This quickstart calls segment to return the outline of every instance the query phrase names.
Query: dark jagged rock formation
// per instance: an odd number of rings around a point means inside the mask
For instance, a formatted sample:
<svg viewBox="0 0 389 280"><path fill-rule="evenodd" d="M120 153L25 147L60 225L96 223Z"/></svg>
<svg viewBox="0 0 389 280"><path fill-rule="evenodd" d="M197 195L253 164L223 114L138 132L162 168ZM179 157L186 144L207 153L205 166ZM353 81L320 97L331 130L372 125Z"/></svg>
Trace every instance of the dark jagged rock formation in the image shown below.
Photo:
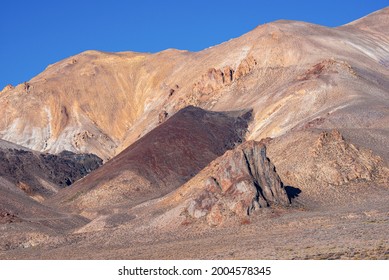
<svg viewBox="0 0 389 280"><path fill-rule="evenodd" d="M16 185L20 189L30 196L34 196L40 200L51 195L56 192L56 189L68 186L102 165L102 160L97 156L90 154L75 154L71 152L64 151L57 155L40 153L27 150L11 149L0 149L0 177L1 177Z"/></svg>
<svg viewBox="0 0 389 280"><path fill-rule="evenodd" d="M230 215L243 217L251 214L256 210L262 208L270 207L274 205L286 206L290 205L290 201L279 176L277 174L274 166L266 155L266 146L262 143L253 141L249 141L232 150L227 152L210 164L207 168L202 171L200 182L195 179L187 183L195 185L201 191L190 200L186 209L188 215L193 218L197 218L206 217L207 222L211 225L216 225L220 224Z"/></svg>
<svg viewBox="0 0 389 280"><path fill-rule="evenodd" d="M102 160L97 156L93 154L77 154L68 151L64 151L56 155L48 154L42 154L39 156L43 159L44 164L50 171L49 178L55 183L61 187L65 187L70 185L79 179L85 176L102 165Z"/></svg>

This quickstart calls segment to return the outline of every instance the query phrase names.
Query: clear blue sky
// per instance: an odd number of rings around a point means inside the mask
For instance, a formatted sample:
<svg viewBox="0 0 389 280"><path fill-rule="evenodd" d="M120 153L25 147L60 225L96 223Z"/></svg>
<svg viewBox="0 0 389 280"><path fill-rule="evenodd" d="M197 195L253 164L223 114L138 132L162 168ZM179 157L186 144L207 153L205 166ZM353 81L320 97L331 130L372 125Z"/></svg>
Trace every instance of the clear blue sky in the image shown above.
<svg viewBox="0 0 389 280"><path fill-rule="evenodd" d="M334 0L320 1L238 0L199 0L195 1L183 0L174 1L170 0L159 1L141 0L109 0L104 1L96 0L0 0L0 90L7 84L15 85L30 79L44 70L47 65L85 50L122 51L156 52L168 48L173 48L197 51L241 35L261 24L280 19L287 19L305 21L333 27L344 24L389 5L389 0Z"/></svg>

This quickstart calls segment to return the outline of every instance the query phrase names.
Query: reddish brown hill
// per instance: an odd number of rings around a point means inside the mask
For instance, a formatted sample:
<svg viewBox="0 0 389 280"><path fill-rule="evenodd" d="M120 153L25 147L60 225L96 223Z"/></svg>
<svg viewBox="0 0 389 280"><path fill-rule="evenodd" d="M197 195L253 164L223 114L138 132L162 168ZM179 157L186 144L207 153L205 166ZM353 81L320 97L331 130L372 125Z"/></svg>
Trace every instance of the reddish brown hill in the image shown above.
<svg viewBox="0 0 389 280"><path fill-rule="evenodd" d="M78 206L80 209L100 207L123 202L137 203L164 195L178 187L195 175L211 161L236 145L242 142L251 116L251 111L244 111L232 113L213 112L190 106L183 109L158 127L140 139L102 167L57 195L54 201Z"/></svg>

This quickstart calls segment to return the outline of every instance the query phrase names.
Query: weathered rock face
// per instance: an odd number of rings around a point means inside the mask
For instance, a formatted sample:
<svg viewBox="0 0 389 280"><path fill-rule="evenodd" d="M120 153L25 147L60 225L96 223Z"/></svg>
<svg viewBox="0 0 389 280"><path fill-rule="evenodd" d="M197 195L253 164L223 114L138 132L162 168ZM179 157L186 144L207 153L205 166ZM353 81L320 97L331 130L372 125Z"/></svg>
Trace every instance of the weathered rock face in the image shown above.
<svg viewBox="0 0 389 280"><path fill-rule="evenodd" d="M249 141L232 150L227 152L210 164L207 168L202 171L202 175L206 174L201 181L197 183L199 189L204 189L201 192L188 202L188 206L184 212L188 217L197 219L204 217L210 225L219 225L231 215L240 217L244 217L261 208L270 207L274 205L286 206L290 205L290 201L279 176L277 174L274 166L266 156L266 146L262 143L253 141ZM187 184L195 183L191 181Z"/></svg>
<svg viewBox="0 0 389 280"><path fill-rule="evenodd" d="M248 56L239 63L235 70L232 66L225 66L221 69L210 68L207 72L201 76L200 80L193 85L193 92L198 93L205 94L209 94L224 87L229 85L233 82L245 76L251 72L257 64L257 62L253 56Z"/></svg>
<svg viewBox="0 0 389 280"><path fill-rule="evenodd" d="M193 91L205 94L208 94L223 87L224 86L229 85L233 80L233 76L234 70L230 67L227 66L223 68L225 69L219 69L211 68L206 72L208 73L203 74L200 80L193 85Z"/></svg>
<svg viewBox="0 0 389 280"><path fill-rule="evenodd" d="M235 73L233 78L236 80L241 79L239 78L243 77L251 72L257 64L257 62L254 58L253 56L249 56L244 59L241 62L238 66Z"/></svg>

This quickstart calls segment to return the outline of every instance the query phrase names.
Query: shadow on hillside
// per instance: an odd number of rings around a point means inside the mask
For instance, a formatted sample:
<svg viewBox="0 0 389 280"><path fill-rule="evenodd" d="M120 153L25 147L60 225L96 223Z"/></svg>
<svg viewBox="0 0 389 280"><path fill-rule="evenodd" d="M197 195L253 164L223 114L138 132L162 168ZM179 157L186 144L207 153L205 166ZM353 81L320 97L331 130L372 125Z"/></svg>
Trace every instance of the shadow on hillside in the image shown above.
<svg viewBox="0 0 389 280"><path fill-rule="evenodd" d="M293 198L294 199L298 197L301 192L302 191L298 188L297 188L290 186L285 186L285 190L289 199L289 200L291 203Z"/></svg>

